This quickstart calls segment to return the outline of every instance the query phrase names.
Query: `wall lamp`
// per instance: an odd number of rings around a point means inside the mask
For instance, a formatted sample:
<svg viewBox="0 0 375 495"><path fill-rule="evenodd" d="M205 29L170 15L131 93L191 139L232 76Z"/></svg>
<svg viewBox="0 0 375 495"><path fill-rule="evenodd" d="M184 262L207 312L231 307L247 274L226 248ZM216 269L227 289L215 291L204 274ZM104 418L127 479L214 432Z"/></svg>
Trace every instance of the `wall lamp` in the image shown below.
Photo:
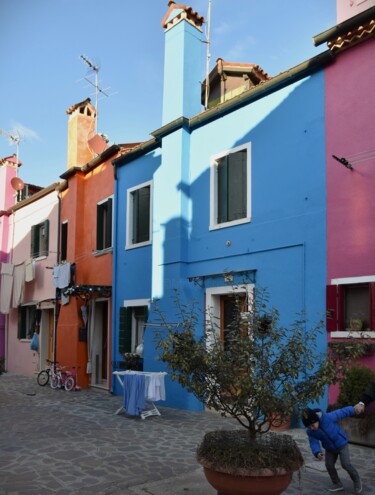
<svg viewBox="0 0 375 495"><path fill-rule="evenodd" d="M343 157L340 158L334 155L332 155L333 158L342 164L347 168L353 170L353 167L351 163Z"/></svg>

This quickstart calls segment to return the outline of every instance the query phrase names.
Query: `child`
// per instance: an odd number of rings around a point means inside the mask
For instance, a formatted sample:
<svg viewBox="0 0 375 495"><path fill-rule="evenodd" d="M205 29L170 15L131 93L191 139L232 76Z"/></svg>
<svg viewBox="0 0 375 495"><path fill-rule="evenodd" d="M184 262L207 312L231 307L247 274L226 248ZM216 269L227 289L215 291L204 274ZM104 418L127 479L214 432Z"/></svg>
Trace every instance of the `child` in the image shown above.
<svg viewBox="0 0 375 495"><path fill-rule="evenodd" d="M302 421L306 429L311 449L314 456L319 460L325 459L325 465L333 484L328 490L332 492L339 491L343 491L343 486L339 478L335 465L338 457L340 457L340 461L342 466L349 474L354 484L354 493L362 493L362 483L358 473L351 463L350 458L348 442L348 438L345 432L338 426L338 421L346 417L355 415L355 410L353 406L348 406L328 413L324 413L319 409L305 409L302 415ZM323 454L321 446L325 449L325 455Z"/></svg>

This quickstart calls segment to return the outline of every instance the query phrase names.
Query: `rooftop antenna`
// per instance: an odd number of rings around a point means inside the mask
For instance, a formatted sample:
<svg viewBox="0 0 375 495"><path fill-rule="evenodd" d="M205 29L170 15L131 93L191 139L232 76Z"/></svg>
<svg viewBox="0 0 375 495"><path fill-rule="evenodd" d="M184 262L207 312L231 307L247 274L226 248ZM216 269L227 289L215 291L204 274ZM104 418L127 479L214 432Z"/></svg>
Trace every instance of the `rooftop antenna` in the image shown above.
<svg viewBox="0 0 375 495"><path fill-rule="evenodd" d="M106 92L99 87L98 74L100 67L87 57L83 55L80 55L80 57L83 61L89 68L89 69L95 76L95 81L94 83L87 78L89 77L84 77L85 80L95 88L95 106L96 110L95 127L95 135L97 132L98 110L98 97L99 93L100 93L107 97L109 96Z"/></svg>
<svg viewBox="0 0 375 495"><path fill-rule="evenodd" d="M3 135L7 137L9 145L15 145L16 147L16 157L17 163L18 165L19 157L19 145L22 138L21 133L17 128L15 128L9 132L2 129L0 129L0 135Z"/></svg>
<svg viewBox="0 0 375 495"><path fill-rule="evenodd" d="M211 0L208 0L208 4L207 25L207 34L206 38L207 38L206 42L207 46L206 63L206 73L205 94L205 109L209 108L208 107L209 89L209 79L210 57L211 59L210 47L211 43L210 39L210 35L211 13Z"/></svg>

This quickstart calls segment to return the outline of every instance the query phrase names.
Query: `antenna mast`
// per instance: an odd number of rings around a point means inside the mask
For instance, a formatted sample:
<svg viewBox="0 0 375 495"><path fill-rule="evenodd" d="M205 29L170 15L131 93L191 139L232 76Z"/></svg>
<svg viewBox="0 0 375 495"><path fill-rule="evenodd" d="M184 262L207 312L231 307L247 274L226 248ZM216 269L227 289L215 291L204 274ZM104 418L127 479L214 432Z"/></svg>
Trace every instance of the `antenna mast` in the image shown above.
<svg viewBox="0 0 375 495"><path fill-rule="evenodd" d="M99 92L105 95L106 96L110 96L106 93L100 88L99 87L98 74L99 70L99 66L95 64L87 57L83 55L80 55L80 57L89 68L89 69L93 71L95 75L95 83L92 83L86 76L84 79L95 88L95 107L96 111L95 124L95 134L97 133L98 111L98 98Z"/></svg>
<svg viewBox="0 0 375 495"><path fill-rule="evenodd" d="M208 4L207 25L207 42L206 40L207 45L206 66L206 74L205 95L205 109L209 108L208 107L209 89L209 71L211 54L210 51L210 43L211 45L210 36L211 12L211 0L208 0Z"/></svg>
<svg viewBox="0 0 375 495"><path fill-rule="evenodd" d="M16 145L16 157L17 163L18 165L19 155L19 144L21 140L21 137L19 132L16 128L12 131L8 132L2 129L0 129L0 135L4 135L8 137L9 146L10 145Z"/></svg>

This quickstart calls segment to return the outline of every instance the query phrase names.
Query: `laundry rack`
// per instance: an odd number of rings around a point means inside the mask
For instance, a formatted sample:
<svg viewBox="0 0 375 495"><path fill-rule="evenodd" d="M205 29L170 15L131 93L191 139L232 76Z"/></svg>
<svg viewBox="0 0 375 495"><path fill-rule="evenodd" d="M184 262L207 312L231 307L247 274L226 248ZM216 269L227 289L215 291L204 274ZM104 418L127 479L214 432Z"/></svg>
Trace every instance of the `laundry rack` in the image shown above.
<svg viewBox="0 0 375 495"><path fill-rule="evenodd" d="M165 396L164 379L167 374L166 372L145 372L139 371L127 370L125 371L116 371L112 373L115 375L124 392L125 382L125 375L144 375L146 380L147 378L151 379L159 376L162 378L163 392L164 392L159 399L150 400L148 393L147 381L146 381L145 392L145 401L152 406L144 410L140 415L142 419L144 419L149 416L158 415L158 416L162 415L154 403L154 400L165 400ZM115 413L116 415L123 411L127 412L123 404Z"/></svg>

